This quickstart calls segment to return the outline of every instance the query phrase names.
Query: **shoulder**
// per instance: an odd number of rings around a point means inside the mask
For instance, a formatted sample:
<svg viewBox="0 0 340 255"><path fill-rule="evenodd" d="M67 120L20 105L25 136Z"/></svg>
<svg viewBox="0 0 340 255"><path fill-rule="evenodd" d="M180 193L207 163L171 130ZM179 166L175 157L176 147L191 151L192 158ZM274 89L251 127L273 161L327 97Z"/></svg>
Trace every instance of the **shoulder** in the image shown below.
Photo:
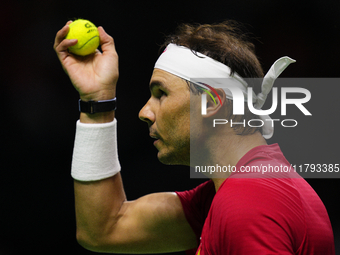
<svg viewBox="0 0 340 255"><path fill-rule="evenodd" d="M187 220L196 235L198 244L204 223L209 211L212 202L216 192L214 186L213 181L209 180L190 190L178 192L178 190L176 193L180 200Z"/></svg>
<svg viewBox="0 0 340 255"><path fill-rule="evenodd" d="M176 193L181 201L182 204L185 211L194 211L191 213L200 213L207 214L208 211L210 207L210 205L215 195L215 190L213 182L209 180L190 190L184 191L176 191Z"/></svg>
<svg viewBox="0 0 340 255"><path fill-rule="evenodd" d="M205 182L190 190L182 191L176 191L176 194L184 198L188 196L198 196L203 195L207 193L212 193L210 192L214 191L214 185L212 181L210 180Z"/></svg>

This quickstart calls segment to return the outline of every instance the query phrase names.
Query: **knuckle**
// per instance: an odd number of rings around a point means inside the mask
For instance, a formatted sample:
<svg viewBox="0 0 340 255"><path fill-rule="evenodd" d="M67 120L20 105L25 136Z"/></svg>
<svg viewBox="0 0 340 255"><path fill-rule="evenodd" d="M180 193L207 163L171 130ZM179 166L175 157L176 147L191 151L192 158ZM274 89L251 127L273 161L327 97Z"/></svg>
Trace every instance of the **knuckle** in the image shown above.
<svg viewBox="0 0 340 255"><path fill-rule="evenodd" d="M114 43L114 40L112 36L108 35L108 38L110 42Z"/></svg>

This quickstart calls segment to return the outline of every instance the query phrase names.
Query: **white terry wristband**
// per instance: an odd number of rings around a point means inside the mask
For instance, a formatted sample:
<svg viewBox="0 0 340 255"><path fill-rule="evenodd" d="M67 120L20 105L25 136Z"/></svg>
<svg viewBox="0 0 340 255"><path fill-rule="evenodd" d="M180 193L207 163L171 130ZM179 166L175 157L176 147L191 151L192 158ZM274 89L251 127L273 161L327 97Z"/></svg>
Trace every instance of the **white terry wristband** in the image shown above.
<svg viewBox="0 0 340 255"><path fill-rule="evenodd" d="M94 181L104 179L112 176L118 173L121 169L118 157L117 147L116 130L117 122L115 118L113 122L100 124L89 124L81 123L78 119L73 154L71 176L75 179L81 181Z"/></svg>

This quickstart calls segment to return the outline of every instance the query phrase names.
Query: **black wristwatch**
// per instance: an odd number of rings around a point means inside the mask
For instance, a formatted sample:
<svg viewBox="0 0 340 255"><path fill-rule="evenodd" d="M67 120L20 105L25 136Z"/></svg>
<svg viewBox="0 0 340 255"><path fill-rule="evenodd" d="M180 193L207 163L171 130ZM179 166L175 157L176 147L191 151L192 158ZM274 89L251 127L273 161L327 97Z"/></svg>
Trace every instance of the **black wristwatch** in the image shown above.
<svg viewBox="0 0 340 255"><path fill-rule="evenodd" d="M96 113L112 111L116 110L116 98L114 98L114 99L98 101L92 101L94 100L86 101L81 101L83 100L79 99L79 111L81 112L93 114Z"/></svg>

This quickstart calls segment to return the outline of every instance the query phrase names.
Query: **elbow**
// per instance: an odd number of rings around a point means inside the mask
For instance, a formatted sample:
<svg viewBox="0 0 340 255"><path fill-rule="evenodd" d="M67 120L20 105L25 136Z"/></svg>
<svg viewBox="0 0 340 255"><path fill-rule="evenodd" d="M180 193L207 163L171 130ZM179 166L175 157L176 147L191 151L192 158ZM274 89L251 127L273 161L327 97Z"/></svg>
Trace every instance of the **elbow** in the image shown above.
<svg viewBox="0 0 340 255"><path fill-rule="evenodd" d="M77 223L76 228L76 239L79 245L88 250L95 252L105 252L103 253L112 252L117 252L121 246L119 241L117 237L114 233L114 227L110 225L111 226L105 225L101 225L94 227L90 227L87 225Z"/></svg>
<svg viewBox="0 0 340 255"><path fill-rule="evenodd" d="M76 239L79 245L88 250L95 252L104 252L105 250L104 245L100 238L90 234L83 231L77 230L76 237Z"/></svg>

